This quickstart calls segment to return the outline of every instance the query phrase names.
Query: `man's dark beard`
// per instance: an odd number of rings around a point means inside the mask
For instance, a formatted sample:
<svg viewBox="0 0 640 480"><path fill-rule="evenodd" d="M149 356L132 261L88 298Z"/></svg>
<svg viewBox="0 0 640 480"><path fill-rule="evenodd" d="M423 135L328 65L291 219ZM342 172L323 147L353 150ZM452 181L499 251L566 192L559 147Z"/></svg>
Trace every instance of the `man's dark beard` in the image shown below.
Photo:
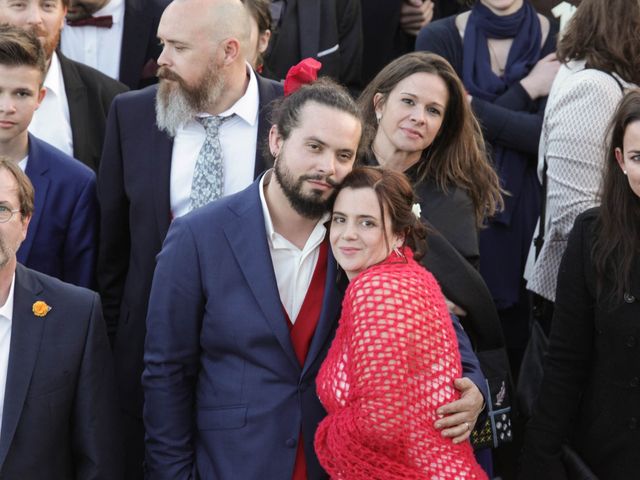
<svg viewBox="0 0 640 480"><path fill-rule="evenodd" d="M320 180L325 182L334 187L337 186L336 182L326 176L320 175L304 175L295 180L287 168L283 166L282 152L276 160L274 168L274 174L291 205L298 214L310 219L317 219L327 212L331 209L336 196L336 190L327 198L323 199L321 190L313 190L309 196L302 193L302 186L306 180Z"/></svg>

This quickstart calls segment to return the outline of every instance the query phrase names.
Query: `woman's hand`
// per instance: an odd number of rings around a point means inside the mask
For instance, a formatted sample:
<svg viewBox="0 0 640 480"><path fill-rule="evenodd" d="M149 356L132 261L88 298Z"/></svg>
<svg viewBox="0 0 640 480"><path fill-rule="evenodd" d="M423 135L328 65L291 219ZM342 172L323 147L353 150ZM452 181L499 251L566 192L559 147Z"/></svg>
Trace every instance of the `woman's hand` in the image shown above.
<svg viewBox="0 0 640 480"><path fill-rule="evenodd" d="M434 7L432 0L403 0L401 7L400 26L403 31L410 35L416 36L422 28L430 22L433 17Z"/></svg>
<svg viewBox="0 0 640 480"><path fill-rule="evenodd" d="M474 427L479 415L484 408L484 397L476 385L469 378L464 377L454 380L454 387L461 392L461 398L443 406L438 409L437 413L443 417L435 422L435 429L442 430L441 435L452 439L454 443L460 443L468 439Z"/></svg>
<svg viewBox="0 0 640 480"><path fill-rule="evenodd" d="M532 70L525 78L519 81L532 100L546 96L550 93L551 86L560 67L560 63L557 59L555 53L552 53L539 60Z"/></svg>

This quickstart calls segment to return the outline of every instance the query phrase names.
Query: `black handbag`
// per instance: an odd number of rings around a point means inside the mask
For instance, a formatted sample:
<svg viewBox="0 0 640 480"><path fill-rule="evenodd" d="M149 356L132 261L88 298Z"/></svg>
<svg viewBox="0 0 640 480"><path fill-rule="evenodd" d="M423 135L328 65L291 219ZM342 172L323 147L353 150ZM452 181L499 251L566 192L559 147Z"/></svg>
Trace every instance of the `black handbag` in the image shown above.
<svg viewBox="0 0 640 480"><path fill-rule="evenodd" d="M544 357L548 347L548 339L543 329L538 321L534 320L530 338L523 356L517 387L517 400L520 412L525 419L530 418L541 387L544 369Z"/></svg>
<svg viewBox="0 0 640 480"><path fill-rule="evenodd" d="M471 434L471 443L476 449L489 448L496 448L506 443L510 443L513 439L512 421L515 413L513 407L513 384L507 354L504 347L492 350L479 351L475 353L479 360L489 394L486 407L486 419L475 427Z"/></svg>

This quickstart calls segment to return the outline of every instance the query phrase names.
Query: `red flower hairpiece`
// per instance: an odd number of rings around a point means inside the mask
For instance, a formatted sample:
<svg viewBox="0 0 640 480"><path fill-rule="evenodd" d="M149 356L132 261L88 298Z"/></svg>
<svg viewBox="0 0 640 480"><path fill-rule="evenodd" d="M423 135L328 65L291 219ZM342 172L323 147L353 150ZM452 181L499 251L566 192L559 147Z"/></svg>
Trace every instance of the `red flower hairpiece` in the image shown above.
<svg viewBox="0 0 640 480"><path fill-rule="evenodd" d="M306 84L312 83L317 80L318 72L322 66L320 62L312 58L306 58L294 66L289 69L284 82L284 95L287 96L297 90L302 86Z"/></svg>

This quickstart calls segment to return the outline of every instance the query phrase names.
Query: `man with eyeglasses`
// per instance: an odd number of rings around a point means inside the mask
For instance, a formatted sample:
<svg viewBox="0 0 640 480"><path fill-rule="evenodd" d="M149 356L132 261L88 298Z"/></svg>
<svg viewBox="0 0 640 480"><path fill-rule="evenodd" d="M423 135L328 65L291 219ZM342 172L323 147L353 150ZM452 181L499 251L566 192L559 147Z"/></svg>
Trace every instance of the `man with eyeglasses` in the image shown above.
<svg viewBox="0 0 640 480"><path fill-rule="evenodd" d="M26 266L76 285L93 288L97 249L98 211L95 174L86 166L47 143L28 133L27 129L36 110L45 96L43 85L46 61L43 48L35 35L17 27L2 25L0 29L0 155L19 166L31 180L35 190L35 210L25 240L17 251L17 260Z"/></svg>
<svg viewBox="0 0 640 480"><path fill-rule="evenodd" d="M86 289L74 286L27 268L17 262L16 252L27 235L34 208L34 191L27 177L13 161L0 157L0 477L10 479L30 479L59 478L121 480L122 476L122 452L113 367L98 295Z"/></svg>

